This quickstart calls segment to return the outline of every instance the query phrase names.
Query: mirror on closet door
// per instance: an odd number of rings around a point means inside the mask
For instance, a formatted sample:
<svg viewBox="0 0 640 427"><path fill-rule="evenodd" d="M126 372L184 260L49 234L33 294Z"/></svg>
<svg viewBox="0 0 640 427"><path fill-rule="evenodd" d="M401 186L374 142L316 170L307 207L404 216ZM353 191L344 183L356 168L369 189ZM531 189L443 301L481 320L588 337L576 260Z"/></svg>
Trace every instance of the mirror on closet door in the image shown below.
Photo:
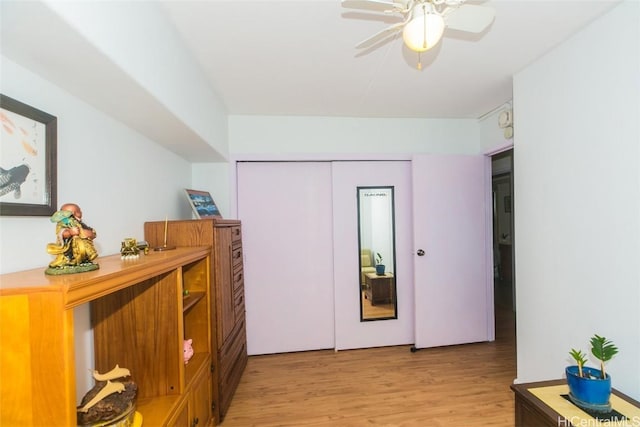
<svg viewBox="0 0 640 427"><path fill-rule="evenodd" d="M361 321L397 319L395 252L394 195L394 186L382 186L380 187L357 187L358 217L359 260L359 277L360 307Z"/></svg>

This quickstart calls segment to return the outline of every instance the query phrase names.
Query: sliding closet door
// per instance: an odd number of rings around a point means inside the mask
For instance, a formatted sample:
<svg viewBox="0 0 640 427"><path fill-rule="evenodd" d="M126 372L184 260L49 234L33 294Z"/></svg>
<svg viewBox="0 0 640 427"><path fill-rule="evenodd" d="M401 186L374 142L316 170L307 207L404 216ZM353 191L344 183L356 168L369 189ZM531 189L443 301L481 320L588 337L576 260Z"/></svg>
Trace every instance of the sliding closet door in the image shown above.
<svg viewBox="0 0 640 427"><path fill-rule="evenodd" d="M411 182L411 163L407 161L363 161L353 162L346 161L333 163L334 225L334 266L336 330L336 350L410 344L414 340L413 273L411 206L412 201ZM388 270L393 272L396 290L397 318L371 321L361 321L360 304L361 300L358 235L358 187L385 187L390 186L394 189L395 249L395 266L388 266Z"/></svg>
<svg viewBox="0 0 640 427"><path fill-rule="evenodd" d="M493 340L493 303L491 267L491 209L487 157L481 156L428 155L413 158L413 170L415 254L414 259L415 281L415 347L420 348Z"/></svg>
<svg viewBox="0 0 640 427"><path fill-rule="evenodd" d="M261 354L334 348L334 318L331 163L324 162L242 162L237 164L238 215L243 227L243 240L248 354Z"/></svg>

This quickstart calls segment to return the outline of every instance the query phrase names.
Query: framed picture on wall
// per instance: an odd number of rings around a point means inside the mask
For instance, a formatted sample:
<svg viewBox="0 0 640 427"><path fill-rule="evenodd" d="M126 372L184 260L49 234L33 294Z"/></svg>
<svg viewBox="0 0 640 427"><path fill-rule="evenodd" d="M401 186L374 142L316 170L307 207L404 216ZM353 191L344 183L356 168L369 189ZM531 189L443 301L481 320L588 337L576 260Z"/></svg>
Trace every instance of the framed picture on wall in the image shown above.
<svg viewBox="0 0 640 427"><path fill-rule="evenodd" d="M222 218L222 217L216 205L209 192L190 189L185 189L185 192L196 218L200 219L211 218Z"/></svg>
<svg viewBox="0 0 640 427"><path fill-rule="evenodd" d="M0 138L1 142L0 147L0 216L50 216L56 211L57 199L57 118L53 116L7 96L0 94Z"/></svg>

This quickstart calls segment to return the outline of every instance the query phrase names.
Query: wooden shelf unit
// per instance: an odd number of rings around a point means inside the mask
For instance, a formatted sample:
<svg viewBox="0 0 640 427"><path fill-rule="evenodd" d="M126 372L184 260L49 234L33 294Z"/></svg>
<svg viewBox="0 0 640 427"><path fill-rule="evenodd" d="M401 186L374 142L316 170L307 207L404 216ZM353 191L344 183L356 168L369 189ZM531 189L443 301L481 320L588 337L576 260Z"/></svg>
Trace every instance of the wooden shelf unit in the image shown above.
<svg viewBox="0 0 640 427"><path fill-rule="evenodd" d="M199 220L160 221L144 223L145 239L151 246L163 245L165 238L164 234L167 230L166 245L193 246L210 245L212 261L211 280L211 318L212 344L211 350L212 364L212 398L214 403L213 416L216 425L223 421L248 360L246 340L243 258L241 222L237 220L223 219L203 219Z"/></svg>
<svg viewBox="0 0 640 427"><path fill-rule="evenodd" d="M94 369L102 373L110 370L117 364L130 370L132 379L138 386L137 411L143 415L145 425L174 425L175 420L199 421L200 425L207 425L211 417L210 367L211 359L210 350L211 334L209 323L211 261L209 247L191 247L142 255L136 260L123 260L117 255L97 258L100 269L91 272L57 276L46 276L43 268L0 275L0 337L2 348L0 363L0 426L76 426L76 380L74 358L74 308L89 302L94 336ZM194 356L185 366L183 359L183 342L185 338L193 338ZM189 289L190 301L184 304L183 289Z"/></svg>

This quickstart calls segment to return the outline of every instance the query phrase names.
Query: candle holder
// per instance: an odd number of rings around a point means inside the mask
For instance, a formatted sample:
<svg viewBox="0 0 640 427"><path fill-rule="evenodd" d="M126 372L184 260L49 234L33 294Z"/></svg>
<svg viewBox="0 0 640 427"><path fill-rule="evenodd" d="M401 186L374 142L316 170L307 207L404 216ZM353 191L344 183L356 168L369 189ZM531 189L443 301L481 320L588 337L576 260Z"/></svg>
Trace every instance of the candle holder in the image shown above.
<svg viewBox="0 0 640 427"><path fill-rule="evenodd" d="M164 237L164 245L160 246L154 248L154 251L165 251L172 250L176 249L176 246L168 246L167 244L168 224L168 217L165 218Z"/></svg>

